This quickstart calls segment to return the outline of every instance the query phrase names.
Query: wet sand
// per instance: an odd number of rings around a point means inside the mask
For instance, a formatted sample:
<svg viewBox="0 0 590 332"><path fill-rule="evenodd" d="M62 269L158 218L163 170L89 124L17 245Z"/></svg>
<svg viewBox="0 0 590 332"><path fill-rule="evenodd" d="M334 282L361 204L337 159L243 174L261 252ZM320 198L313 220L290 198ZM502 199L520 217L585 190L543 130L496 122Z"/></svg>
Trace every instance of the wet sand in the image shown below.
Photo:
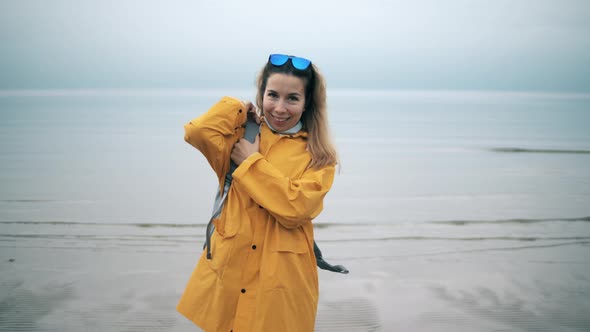
<svg viewBox="0 0 590 332"><path fill-rule="evenodd" d="M335 225L316 228L316 238L329 262L343 264L351 270L349 276L320 271L320 298L316 331L590 331L590 222L582 221L553 221L504 225L478 225L442 224L385 226ZM200 331L193 325L173 309L198 258L205 228L199 226L71 224L65 223L0 223L0 331Z"/></svg>

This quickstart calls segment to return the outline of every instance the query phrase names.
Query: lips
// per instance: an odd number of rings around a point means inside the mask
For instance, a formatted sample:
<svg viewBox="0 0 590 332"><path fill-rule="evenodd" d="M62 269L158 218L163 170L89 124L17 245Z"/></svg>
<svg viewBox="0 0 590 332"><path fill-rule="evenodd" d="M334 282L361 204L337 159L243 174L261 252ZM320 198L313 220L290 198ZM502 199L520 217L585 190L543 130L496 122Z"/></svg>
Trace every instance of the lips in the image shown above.
<svg viewBox="0 0 590 332"><path fill-rule="evenodd" d="M291 118L289 117L280 117L276 116L271 113L269 114L273 119L273 120L277 122L277 123L281 123L285 122Z"/></svg>

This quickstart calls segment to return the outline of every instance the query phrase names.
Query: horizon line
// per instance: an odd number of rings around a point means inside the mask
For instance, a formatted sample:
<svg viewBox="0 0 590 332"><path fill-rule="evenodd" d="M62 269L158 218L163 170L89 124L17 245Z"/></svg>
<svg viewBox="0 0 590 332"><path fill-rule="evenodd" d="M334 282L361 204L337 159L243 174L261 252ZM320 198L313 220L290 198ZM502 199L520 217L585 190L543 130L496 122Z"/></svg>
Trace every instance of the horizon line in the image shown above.
<svg viewBox="0 0 590 332"><path fill-rule="evenodd" d="M49 88L47 89L0 89L0 97L84 97L101 96L114 97L119 96L123 97L144 96L164 97L168 96L189 97L210 96L216 94L225 95L233 93L248 95L255 92L255 88ZM519 97L539 97L565 99L590 99L590 92L539 91L535 90L494 90L472 89L426 89L372 88L328 88L328 95L333 96L381 96L404 97L496 97L504 96Z"/></svg>

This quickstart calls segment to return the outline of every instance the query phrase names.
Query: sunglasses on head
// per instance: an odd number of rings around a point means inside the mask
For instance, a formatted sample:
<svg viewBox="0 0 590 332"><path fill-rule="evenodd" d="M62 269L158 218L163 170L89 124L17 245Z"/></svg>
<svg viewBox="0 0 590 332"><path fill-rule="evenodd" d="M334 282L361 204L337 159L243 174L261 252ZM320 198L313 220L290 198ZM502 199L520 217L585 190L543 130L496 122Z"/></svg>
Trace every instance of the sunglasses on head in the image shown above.
<svg viewBox="0 0 590 332"><path fill-rule="evenodd" d="M269 61L272 65L280 67L287 63L290 58L292 63L293 67L299 70L305 70L311 65L311 61L307 59L299 57L289 55L279 54L271 54L269 57Z"/></svg>

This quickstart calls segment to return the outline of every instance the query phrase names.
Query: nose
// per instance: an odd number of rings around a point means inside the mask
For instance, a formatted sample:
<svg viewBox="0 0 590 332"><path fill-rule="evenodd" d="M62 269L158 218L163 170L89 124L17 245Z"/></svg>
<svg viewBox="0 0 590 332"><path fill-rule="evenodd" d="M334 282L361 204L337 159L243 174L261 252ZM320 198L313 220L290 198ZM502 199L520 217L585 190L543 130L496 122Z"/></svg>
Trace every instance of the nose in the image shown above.
<svg viewBox="0 0 590 332"><path fill-rule="evenodd" d="M275 108L275 112L280 113L286 113L287 111L287 106L286 101L280 101L276 104Z"/></svg>

